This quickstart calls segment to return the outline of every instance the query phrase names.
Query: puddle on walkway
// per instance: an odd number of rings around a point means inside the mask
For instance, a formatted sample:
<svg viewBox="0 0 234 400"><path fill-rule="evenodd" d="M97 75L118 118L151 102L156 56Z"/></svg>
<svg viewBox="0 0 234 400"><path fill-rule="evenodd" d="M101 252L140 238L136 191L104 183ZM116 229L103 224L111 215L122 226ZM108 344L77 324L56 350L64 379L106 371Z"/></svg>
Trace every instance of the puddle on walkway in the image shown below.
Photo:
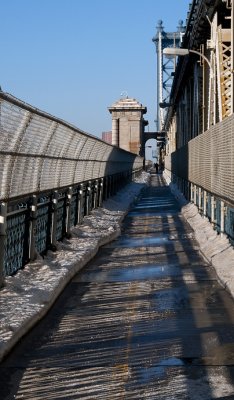
<svg viewBox="0 0 234 400"><path fill-rule="evenodd" d="M172 207L177 205L173 202L153 202L151 203L141 203L133 208L132 210L143 209L143 210L151 208L166 207Z"/></svg>
<svg viewBox="0 0 234 400"><path fill-rule="evenodd" d="M153 301L155 302L155 308L161 312L166 311L180 311L191 308L190 307L190 301L188 289L185 287L178 286L180 287L171 287L171 288L158 291L155 293Z"/></svg>
<svg viewBox="0 0 234 400"><path fill-rule="evenodd" d="M158 245L159 246L165 245L172 241L167 237L163 236L159 237L146 237L142 236L141 238L128 238L124 237L112 242L114 248L115 247L140 247L144 246L145 247Z"/></svg>
<svg viewBox="0 0 234 400"><path fill-rule="evenodd" d="M181 275L181 268L174 266L175 267L166 265L164 266L147 265L143 265L145 266L134 268L126 268L115 278L126 281L143 280L148 280L158 278L170 277L179 276Z"/></svg>
<svg viewBox="0 0 234 400"><path fill-rule="evenodd" d="M148 264L140 266L132 266L128 267L111 269L104 271L91 271L81 275L81 281L87 281L87 278L94 281L99 282L129 282L146 280L150 280L162 278L177 277L181 276L181 269L179 266L167 265L157 266L159 265L151 265Z"/></svg>
<svg viewBox="0 0 234 400"><path fill-rule="evenodd" d="M172 357L162 361L154 366L150 366L149 368L143 368L141 372L141 379L143 382L147 382L153 379L161 379L165 377L167 372L168 367L182 367L186 365L186 363L180 358Z"/></svg>
<svg viewBox="0 0 234 400"><path fill-rule="evenodd" d="M144 218L151 217L163 217L172 218L176 215L177 217L178 213L178 209L172 209L168 207L168 210L159 208L156 211L155 208L156 208L155 206L152 210L148 209L148 212L144 212L144 213L139 210L134 211L134 209L128 213L128 217L131 216Z"/></svg>
<svg viewBox="0 0 234 400"><path fill-rule="evenodd" d="M150 232L152 231L143 230L145 231L139 232L129 232L126 230L118 240L127 240L127 239L131 240L142 239L147 240L152 238L150 237L155 237L164 239L165 238L166 238L171 241L177 240L181 241L182 240L190 240L190 241L195 239L195 235L193 232L183 233L185 232L178 233L178 231L171 232L169 231L164 230L163 235L161 230Z"/></svg>

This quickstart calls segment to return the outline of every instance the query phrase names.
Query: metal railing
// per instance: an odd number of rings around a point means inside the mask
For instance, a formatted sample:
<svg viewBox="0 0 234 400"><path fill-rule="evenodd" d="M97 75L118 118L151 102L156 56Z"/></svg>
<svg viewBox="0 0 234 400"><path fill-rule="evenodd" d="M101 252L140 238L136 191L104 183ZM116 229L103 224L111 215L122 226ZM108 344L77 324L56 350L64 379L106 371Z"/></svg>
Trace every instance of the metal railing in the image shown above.
<svg viewBox="0 0 234 400"><path fill-rule="evenodd" d="M1 134L0 149L0 286L4 276L13 274L30 260L35 259L37 253L43 254L49 249L56 249L56 242L69 235L72 227L82 222L84 216L89 214L92 209L101 205L103 200L114 194L117 190L131 180L133 176L143 169L143 159L134 154L115 147L94 137L63 121L48 114L38 110L6 93L0 92L0 130Z"/></svg>
<svg viewBox="0 0 234 400"><path fill-rule="evenodd" d="M227 234L231 241L234 242L234 115L229 117L213 126L207 131L188 142L188 145L182 147L170 155L165 157L165 167L173 182L177 184L188 200L194 202L198 207L201 213L207 216L218 232Z"/></svg>

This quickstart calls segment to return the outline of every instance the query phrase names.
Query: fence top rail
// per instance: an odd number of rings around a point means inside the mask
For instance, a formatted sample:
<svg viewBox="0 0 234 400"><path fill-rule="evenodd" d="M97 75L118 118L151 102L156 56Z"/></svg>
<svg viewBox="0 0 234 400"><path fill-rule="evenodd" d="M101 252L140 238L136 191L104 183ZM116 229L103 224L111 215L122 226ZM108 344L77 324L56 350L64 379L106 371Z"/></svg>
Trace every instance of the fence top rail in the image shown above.
<svg viewBox="0 0 234 400"><path fill-rule="evenodd" d="M27 103L22 100L21 100L9 93L0 90L0 103L2 101L1 100L6 101L17 106L18 107L50 120L58 123L74 131L87 137L88 138L92 138L96 141L98 141L102 143L105 143L106 146L110 148L118 148L118 151L125 153L129 153L129 154L137 156L137 155L126 150L122 149L102 140L102 139L90 133L84 131L72 124L51 114L39 109L38 108Z"/></svg>
<svg viewBox="0 0 234 400"><path fill-rule="evenodd" d="M0 91L0 99L4 100L17 106L23 109L38 115L47 119L49 119L65 126L73 130L86 136L94 138L96 140L103 142L101 139L76 127L76 126L70 123L51 114L37 108L25 102L6 92ZM107 143L108 146L112 146L111 144Z"/></svg>

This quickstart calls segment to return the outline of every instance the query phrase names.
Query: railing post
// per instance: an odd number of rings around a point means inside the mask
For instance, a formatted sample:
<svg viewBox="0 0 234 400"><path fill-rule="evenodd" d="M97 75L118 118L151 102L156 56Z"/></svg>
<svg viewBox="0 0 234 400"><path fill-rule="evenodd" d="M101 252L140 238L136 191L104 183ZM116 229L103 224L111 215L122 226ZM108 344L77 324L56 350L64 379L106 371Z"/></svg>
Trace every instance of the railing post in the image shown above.
<svg viewBox="0 0 234 400"><path fill-rule="evenodd" d="M193 201L193 197L194 199L193 195L194 187L193 183L191 183L190 190L190 201L194 202Z"/></svg>
<svg viewBox="0 0 234 400"><path fill-rule="evenodd" d="M71 233L70 227L71 223L71 206L72 198L73 188L71 187L69 187L67 195L66 210L66 236L69 237L70 237Z"/></svg>
<svg viewBox="0 0 234 400"><path fill-rule="evenodd" d="M83 194L84 196L83 188L83 184L81 184L79 185L78 196L78 201L77 218L77 224L80 224L83 220L82 210L83 206Z"/></svg>
<svg viewBox="0 0 234 400"><path fill-rule="evenodd" d="M224 235L225 231L225 207L226 209L224 201L221 201L220 214L221 212L220 219L220 231L221 237Z"/></svg>
<svg viewBox="0 0 234 400"><path fill-rule="evenodd" d="M94 209L98 207L98 180L95 180L94 189L94 199L93 203L94 205Z"/></svg>
<svg viewBox="0 0 234 400"><path fill-rule="evenodd" d="M4 274L4 268L5 250L5 242L7 234L7 203L3 202L1 203L0 204L0 288L3 284Z"/></svg>
<svg viewBox="0 0 234 400"><path fill-rule="evenodd" d="M52 210L53 211L52 218L52 224L51 241L51 247L54 252L56 250L56 246L57 238L56 240L57 224L57 218L58 200L58 193L57 189L54 193L53 199L52 201L53 205Z"/></svg>
<svg viewBox="0 0 234 400"><path fill-rule="evenodd" d="M85 205L85 215L89 215L90 213L90 205L91 189L91 184L90 180L87 184L86 188Z"/></svg>
<svg viewBox="0 0 234 400"><path fill-rule="evenodd" d="M214 227L215 224L215 199L213 195L211 197L211 222Z"/></svg>
<svg viewBox="0 0 234 400"><path fill-rule="evenodd" d="M208 191L204 190L203 195L203 214L206 218L207 210L207 192Z"/></svg>
<svg viewBox="0 0 234 400"><path fill-rule="evenodd" d="M198 207L199 211L202 211L202 200L201 202L202 197L202 195L201 197L202 191L200 187L198 189Z"/></svg>
<svg viewBox="0 0 234 400"><path fill-rule="evenodd" d="M194 186L193 199L194 205L197 205L197 187L195 184Z"/></svg>
<svg viewBox="0 0 234 400"><path fill-rule="evenodd" d="M36 231L37 213L37 196L33 194L32 199L31 211L30 226L30 240L29 253L29 257L30 261L34 261L36 258L36 245L35 247L36 241Z"/></svg>
<svg viewBox="0 0 234 400"><path fill-rule="evenodd" d="M103 198L103 178L101 178L99 182L99 186L98 199L98 207L101 207L102 206Z"/></svg>

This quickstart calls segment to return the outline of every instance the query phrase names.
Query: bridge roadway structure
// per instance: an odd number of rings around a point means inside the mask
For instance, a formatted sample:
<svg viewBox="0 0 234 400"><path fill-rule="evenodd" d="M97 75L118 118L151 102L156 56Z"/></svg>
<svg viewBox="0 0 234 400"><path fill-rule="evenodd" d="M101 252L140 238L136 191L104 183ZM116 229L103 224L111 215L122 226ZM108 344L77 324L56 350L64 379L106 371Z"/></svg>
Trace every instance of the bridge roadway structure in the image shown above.
<svg viewBox="0 0 234 400"><path fill-rule="evenodd" d="M203 259L191 228L181 215L179 205L161 176L152 174L150 183L142 192L138 201L130 210L122 224L122 234L114 241L102 247L96 257L73 278L47 315L30 333L26 335L1 364L0 372L0 400L83 399L97 400L128 399L181 399L222 399L229 400L234 399L234 333L233 324L234 306L232 297L218 282L214 269Z"/></svg>

